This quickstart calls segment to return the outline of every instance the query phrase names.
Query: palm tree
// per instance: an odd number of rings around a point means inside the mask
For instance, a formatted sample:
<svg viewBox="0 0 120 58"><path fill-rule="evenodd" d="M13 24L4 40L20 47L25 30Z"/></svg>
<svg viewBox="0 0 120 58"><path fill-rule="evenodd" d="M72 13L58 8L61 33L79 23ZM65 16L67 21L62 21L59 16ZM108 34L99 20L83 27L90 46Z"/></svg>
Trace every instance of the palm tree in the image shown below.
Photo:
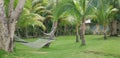
<svg viewBox="0 0 120 58"><path fill-rule="evenodd" d="M51 10L55 7L56 3L57 0L34 0L33 3L34 8L33 6L33 8L35 13L37 13L44 17L46 20L51 19L54 17L51 15L52 11ZM46 33L42 32L46 35L49 35L49 39L53 39L55 31L56 31L57 25L57 21L53 21L53 23L50 33ZM45 47L49 47L50 43L49 43L45 45ZM49 4L48 5L48 3L49 3ZM44 6L45 6L45 7L44 8Z"/></svg>
<svg viewBox="0 0 120 58"><path fill-rule="evenodd" d="M28 37L28 27L31 26L35 28L35 26L37 26L41 27L44 31L46 28L43 23L44 19L45 18L36 13L31 13L28 9L24 8L21 16L20 15L20 19L17 24L17 28L21 29L25 29L26 30L25 33L26 37Z"/></svg>
<svg viewBox="0 0 120 58"><path fill-rule="evenodd" d="M31 29L38 29L40 26L44 30L46 29L45 25L43 24L43 22L45 20L45 17L41 16L41 12L40 11L43 11L45 7L41 5L41 2L40 3L36 3L35 1L32 1L32 0L26 0L26 3L21 16L20 16L20 19L17 24L18 27L17 28L20 28L18 29L19 31L20 29L22 30L22 29L26 29L24 30L25 32L23 32L23 35L25 33L25 37L28 37L28 32L29 31L28 28L31 28ZM33 30L32 33L36 33ZM35 34L33 36L37 34ZM34 2L34 3L33 3ZM36 3L36 4L35 3ZM30 27L31 26L31 27ZM38 33L38 32L37 33Z"/></svg>
<svg viewBox="0 0 120 58"><path fill-rule="evenodd" d="M110 36L118 36L117 27L117 19L120 19L116 17L120 16L119 15L120 9L115 16L114 14L114 18L112 19L115 19L111 21L110 26ZM120 6L120 0L112 0L110 1L111 5L113 5L114 8L118 8L119 10Z"/></svg>
<svg viewBox="0 0 120 58"><path fill-rule="evenodd" d="M104 32L103 30L104 34L104 39L107 39L107 34L106 33L107 31L106 30L109 23L109 21L110 23L113 17L114 13L114 12L119 11L115 8L112 7L114 6L111 6L109 2L105 0L97 0L98 3L95 4L98 4L94 7L95 13L95 14L97 17L97 22L102 25L104 26Z"/></svg>
<svg viewBox="0 0 120 58"><path fill-rule="evenodd" d="M82 45L85 45L85 43L86 45L84 36L85 30L85 21L86 17L90 14L92 14L91 11L92 13L91 8L91 4L92 0L68 0L60 2L60 4L57 8L56 10L57 10L56 14L55 13L55 17L56 15L57 14L59 13L59 14L63 12L64 11L68 11L69 13L69 10L72 15L73 13L75 17L79 20L78 24L81 24L80 33L80 37L82 41Z"/></svg>

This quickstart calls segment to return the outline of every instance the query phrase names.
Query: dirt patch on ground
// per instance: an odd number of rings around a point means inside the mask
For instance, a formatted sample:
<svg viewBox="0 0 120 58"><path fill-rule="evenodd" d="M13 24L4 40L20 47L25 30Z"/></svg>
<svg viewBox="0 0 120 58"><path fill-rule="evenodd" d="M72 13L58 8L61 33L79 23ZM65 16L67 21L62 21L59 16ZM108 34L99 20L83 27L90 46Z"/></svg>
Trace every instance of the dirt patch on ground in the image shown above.
<svg viewBox="0 0 120 58"><path fill-rule="evenodd" d="M47 54L49 52L45 52L35 51L31 51L28 53L40 54Z"/></svg>

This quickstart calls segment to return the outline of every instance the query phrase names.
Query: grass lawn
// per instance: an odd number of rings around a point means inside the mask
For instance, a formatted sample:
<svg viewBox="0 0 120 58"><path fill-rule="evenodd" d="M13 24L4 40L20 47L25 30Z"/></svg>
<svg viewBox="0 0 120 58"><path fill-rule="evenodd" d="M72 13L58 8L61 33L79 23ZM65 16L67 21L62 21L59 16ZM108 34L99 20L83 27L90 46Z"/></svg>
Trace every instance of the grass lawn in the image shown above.
<svg viewBox="0 0 120 58"><path fill-rule="evenodd" d="M108 37L108 40L103 40L103 36L101 35L86 35L86 39L87 45L85 46L80 46L81 42L79 43L75 43L75 36L62 36L56 37L57 39L53 42L52 43L50 47L51 48L45 48L37 49L24 46L19 43L16 43L15 52L11 53L5 53L4 51L0 51L0 58L120 58L120 37ZM34 39L29 39L29 41L36 40Z"/></svg>

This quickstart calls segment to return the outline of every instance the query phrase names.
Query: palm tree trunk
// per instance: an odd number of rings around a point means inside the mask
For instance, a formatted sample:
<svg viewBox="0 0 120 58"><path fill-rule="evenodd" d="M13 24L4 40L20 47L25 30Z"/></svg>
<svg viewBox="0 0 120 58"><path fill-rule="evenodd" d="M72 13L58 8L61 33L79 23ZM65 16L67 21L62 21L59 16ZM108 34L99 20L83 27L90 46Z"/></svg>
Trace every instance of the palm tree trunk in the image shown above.
<svg viewBox="0 0 120 58"><path fill-rule="evenodd" d="M21 37L21 35L18 27L16 27L16 32L18 37Z"/></svg>
<svg viewBox="0 0 120 58"><path fill-rule="evenodd" d="M64 35L66 35L67 29L67 25L65 25L64 28Z"/></svg>
<svg viewBox="0 0 120 58"><path fill-rule="evenodd" d="M110 31L110 36L118 36L117 31L117 21L115 20L113 20L110 27L111 27L110 29L111 33Z"/></svg>
<svg viewBox="0 0 120 58"><path fill-rule="evenodd" d="M107 31L106 33L107 26L104 26L104 40L107 40Z"/></svg>
<svg viewBox="0 0 120 58"><path fill-rule="evenodd" d="M19 0L19 1L14 11L13 12L14 5L13 7L14 3L14 0L10 0L9 5L8 17L9 16L6 20L4 5L4 0L0 0L0 49L2 49L8 52L12 52L13 50L14 43L13 40L15 28L16 22L20 14L25 3L25 0Z"/></svg>
<svg viewBox="0 0 120 58"><path fill-rule="evenodd" d="M56 21L54 21L52 27L52 31L48 34L51 34L49 36L49 40L53 40L54 38L57 27L58 22ZM51 43L49 43L44 46L46 48L48 48L49 47Z"/></svg>
<svg viewBox="0 0 120 58"><path fill-rule="evenodd" d="M28 38L28 27L25 27L25 37Z"/></svg>
<svg viewBox="0 0 120 58"><path fill-rule="evenodd" d="M86 42L84 36L85 29L84 31L85 27L85 20L83 18L82 23L80 29L80 37L82 41L82 45L86 45Z"/></svg>
<svg viewBox="0 0 120 58"><path fill-rule="evenodd" d="M78 29L79 25L77 23L76 28L76 43L79 42L79 30Z"/></svg>
<svg viewBox="0 0 120 58"><path fill-rule="evenodd" d="M99 34L99 24L97 22L96 27L94 32L95 36L97 34Z"/></svg>

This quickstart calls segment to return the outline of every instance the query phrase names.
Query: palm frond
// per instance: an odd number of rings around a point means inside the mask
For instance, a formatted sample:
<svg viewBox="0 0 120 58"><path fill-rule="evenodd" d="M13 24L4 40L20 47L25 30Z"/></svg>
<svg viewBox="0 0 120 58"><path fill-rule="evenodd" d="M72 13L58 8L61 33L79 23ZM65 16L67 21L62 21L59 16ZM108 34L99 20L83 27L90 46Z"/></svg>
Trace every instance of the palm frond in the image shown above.
<svg viewBox="0 0 120 58"><path fill-rule="evenodd" d="M19 27L24 28L28 26L34 26L32 27L37 26L39 26L43 28L44 31L46 29L44 24L43 23L43 22L45 18L36 13L31 13L28 9L24 8L24 9L21 16L20 15L20 19L17 24Z"/></svg>
<svg viewBox="0 0 120 58"><path fill-rule="evenodd" d="M109 24L110 21L111 23L111 18L113 18L114 14L114 13L118 11L115 7L114 9L113 6L111 6L109 2L105 2L104 0L100 0L99 6L98 4L96 8L95 6L95 15L97 16L97 20L100 24L105 25Z"/></svg>
<svg viewBox="0 0 120 58"><path fill-rule="evenodd" d="M62 14L68 10L70 10L71 7L72 9L72 5L69 3L67 3L71 1L69 0L65 0L67 1L63 0L57 4L55 8L54 6L53 13L54 20L57 20Z"/></svg>
<svg viewBox="0 0 120 58"><path fill-rule="evenodd" d="M41 0L33 0L32 2L32 6L34 6L39 3L43 1Z"/></svg>

